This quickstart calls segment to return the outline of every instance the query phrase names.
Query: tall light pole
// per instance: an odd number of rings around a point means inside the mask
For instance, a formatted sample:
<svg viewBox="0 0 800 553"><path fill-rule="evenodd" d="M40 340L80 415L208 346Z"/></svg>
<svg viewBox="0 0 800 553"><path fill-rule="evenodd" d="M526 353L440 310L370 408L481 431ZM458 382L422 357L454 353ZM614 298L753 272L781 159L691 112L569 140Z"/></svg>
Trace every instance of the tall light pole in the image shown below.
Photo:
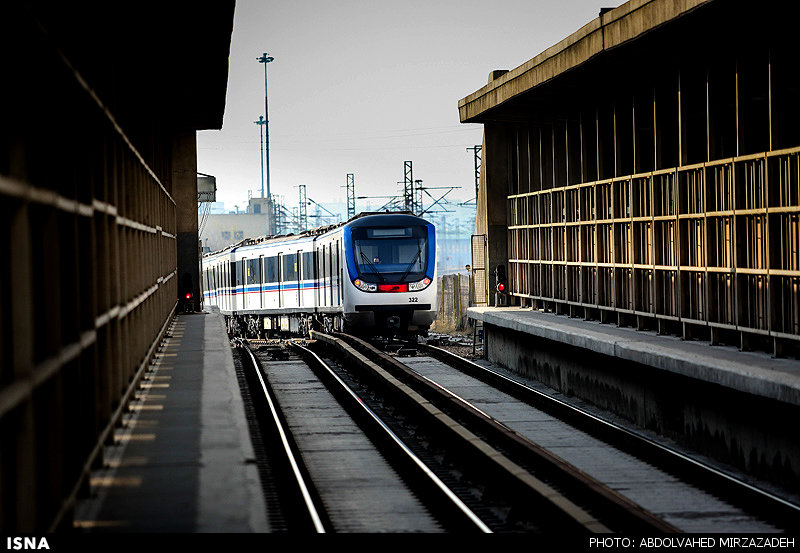
<svg viewBox="0 0 800 553"><path fill-rule="evenodd" d="M268 56L266 52L256 60L264 64L265 90L265 148L266 170L266 193L268 198L270 194L270 180L269 157L269 142L268 119L268 105L267 82L267 64L273 61L275 57Z"/></svg>
<svg viewBox="0 0 800 553"><path fill-rule="evenodd" d="M253 123L259 125L260 129L260 136L261 158L261 193L263 199L264 195L264 146L263 133L266 122L263 116L260 116L258 120Z"/></svg>

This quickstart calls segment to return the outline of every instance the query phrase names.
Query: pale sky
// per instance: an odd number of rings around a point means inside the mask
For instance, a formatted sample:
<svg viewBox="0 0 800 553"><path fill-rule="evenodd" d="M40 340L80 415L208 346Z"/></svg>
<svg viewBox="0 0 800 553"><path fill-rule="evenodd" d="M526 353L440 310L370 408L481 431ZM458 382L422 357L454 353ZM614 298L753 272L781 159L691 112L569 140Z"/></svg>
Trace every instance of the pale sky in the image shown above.
<svg viewBox="0 0 800 553"><path fill-rule="evenodd" d="M198 132L198 171L217 177L217 198L230 210L247 206L248 190L255 196L261 196L261 172L259 126L254 123L264 112L264 66L256 60L265 52L276 59L268 65L270 188L290 210L298 204L298 185L305 183L308 197L324 206L346 203L346 174L354 173L356 196L390 196L402 193L404 161L413 161L413 179L420 179L436 198L446 190L432 187L461 187L447 196L455 202L474 198L473 146L482 143L482 125L459 123L458 101L486 84L490 70L515 68L599 16L600 7L617 7L621 1L573 0L550 1L538 0L404 0L400 2L351 0L328 1L312 0L278 1L238 0L235 11L226 106L222 130ZM357 211L365 210L367 200L357 200Z"/></svg>

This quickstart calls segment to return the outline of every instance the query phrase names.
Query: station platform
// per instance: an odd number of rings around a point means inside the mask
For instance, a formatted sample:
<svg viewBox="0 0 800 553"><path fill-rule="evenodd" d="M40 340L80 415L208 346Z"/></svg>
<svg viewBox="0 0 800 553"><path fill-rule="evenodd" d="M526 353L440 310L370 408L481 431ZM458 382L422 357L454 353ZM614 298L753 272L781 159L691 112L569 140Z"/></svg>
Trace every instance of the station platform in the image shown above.
<svg viewBox="0 0 800 553"><path fill-rule="evenodd" d="M572 347L595 352L647 366L666 372L689 377L755 396L800 406L800 360L787 358L775 358L769 354L753 351L742 351L732 346L712 345L708 342L696 340L684 340L678 337L658 334L654 331L648 331L539 311L531 308L509 307L470 307L467 315L485 324L549 340Z"/></svg>
<svg viewBox="0 0 800 553"><path fill-rule="evenodd" d="M222 316L217 311L176 315L150 369L144 377L122 425L115 430L114 443L105 447L102 469L91 473L89 497L79 501L74 514L74 527L78 533L123 533L138 534L257 533L269 531L258 472L232 355Z"/></svg>

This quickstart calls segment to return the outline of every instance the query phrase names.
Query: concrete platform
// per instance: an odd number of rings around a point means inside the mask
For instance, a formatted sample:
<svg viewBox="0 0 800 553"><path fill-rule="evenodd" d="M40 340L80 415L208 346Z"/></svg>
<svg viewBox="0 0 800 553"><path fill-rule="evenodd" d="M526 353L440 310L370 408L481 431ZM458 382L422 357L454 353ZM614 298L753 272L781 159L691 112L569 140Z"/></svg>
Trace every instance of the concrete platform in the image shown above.
<svg viewBox="0 0 800 553"><path fill-rule="evenodd" d="M656 434L695 456L713 459L714 464L765 482L779 490L796 490L800 482L800 446L794 426L785 422L800 418L800 361L789 358L777 358L765 353L739 351L736 347L718 345L619 326L517 307L478 307L467 310L469 317L483 322L485 341L484 349L487 360L540 383L569 398L577 398L638 428Z"/></svg>
<svg viewBox="0 0 800 553"><path fill-rule="evenodd" d="M77 504L74 526L85 532L166 533L248 533L269 531L258 472L232 356L222 316L214 312L177 315L150 371L146 375L122 427L115 431L114 444L105 447L103 468L91 474L91 496Z"/></svg>
<svg viewBox="0 0 800 553"><path fill-rule="evenodd" d="M731 346L711 346L708 342L683 340L675 336L658 335L653 331L644 331L538 311L530 308L510 307L475 307L467 309L469 317L490 325L519 332L641 364L665 371L698 379L749 394L800 406L800 361L793 359L775 358L765 353L741 351Z"/></svg>

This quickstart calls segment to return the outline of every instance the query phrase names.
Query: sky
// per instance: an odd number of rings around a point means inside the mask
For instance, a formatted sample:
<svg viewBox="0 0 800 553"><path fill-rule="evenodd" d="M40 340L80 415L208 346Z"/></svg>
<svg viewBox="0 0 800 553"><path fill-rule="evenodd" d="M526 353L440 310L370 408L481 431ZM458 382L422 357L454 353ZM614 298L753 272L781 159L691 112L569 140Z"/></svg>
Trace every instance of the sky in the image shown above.
<svg viewBox="0 0 800 553"><path fill-rule="evenodd" d="M347 173L354 175L357 212L378 207L403 191L404 161L412 161L413 178L427 190L423 206L443 197L442 204L475 201L474 154L469 148L482 143L482 125L459 123L458 101L485 85L492 69L514 69L597 17L602 7L617 7L621 1L571 0L404 0L400 2L349 0L330 1L312 0L276 1L238 0L235 9L225 113L222 130L198 131L198 171L216 177L218 198L228 211L246 208L249 195L261 196L262 172L259 119L265 112L264 65L256 60L264 53L275 58L267 67L270 190L289 210L299 204L299 185L305 184L307 197L333 212L345 210Z"/></svg>

